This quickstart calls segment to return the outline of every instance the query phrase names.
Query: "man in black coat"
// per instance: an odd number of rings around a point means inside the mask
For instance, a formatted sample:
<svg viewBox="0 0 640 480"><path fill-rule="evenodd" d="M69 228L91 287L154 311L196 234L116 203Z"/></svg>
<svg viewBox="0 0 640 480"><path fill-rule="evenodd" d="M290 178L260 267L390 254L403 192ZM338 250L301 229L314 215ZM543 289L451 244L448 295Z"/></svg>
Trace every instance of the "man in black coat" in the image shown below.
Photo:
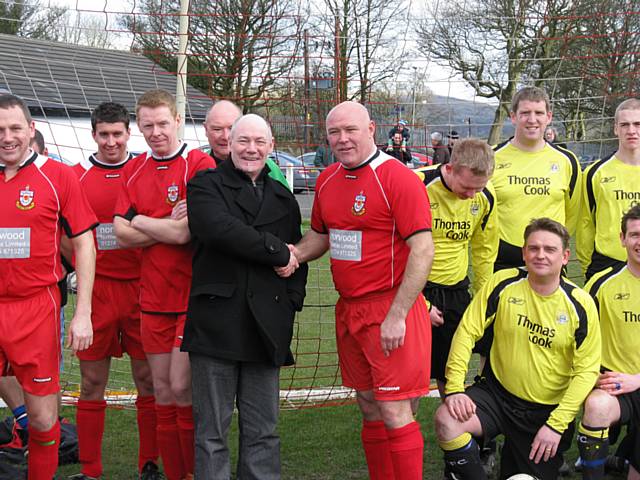
<svg viewBox="0 0 640 480"><path fill-rule="evenodd" d="M261 117L249 114L239 119L232 128L230 137L231 159L215 169L199 173L188 185L187 199L189 222L194 248L192 285L182 350L189 352L192 370L194 418L196 427L195 479L230 479L230 470L227 437L235 401L239 411L240 441L237 476L243 479L280 479L279 437L276 430L279 404L279 367L294 363L290 348L295 312L302 309L308 268L303 264L289 279L279 278L273 267L298 265L288 246L301 238L301 216L297 202L289 190L268 176L267 156L274 146L269 126Z"/></svg>

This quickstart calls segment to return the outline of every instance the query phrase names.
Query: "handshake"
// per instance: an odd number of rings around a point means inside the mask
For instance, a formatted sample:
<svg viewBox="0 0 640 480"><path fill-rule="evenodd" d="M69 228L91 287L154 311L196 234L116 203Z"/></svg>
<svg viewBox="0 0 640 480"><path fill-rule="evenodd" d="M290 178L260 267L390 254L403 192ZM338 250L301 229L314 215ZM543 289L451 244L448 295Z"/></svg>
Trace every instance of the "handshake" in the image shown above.
<svg viewBox="0 0 640 480"><path fill-rule="evenodd" d="M286 266L278 267L274 267L274 269L279 276L283 278L287 278L293 274L299 266L300 262L299 263L298 257L300 257L300 252L295 246L291 244L286 244L290 252L290 257L289 262Z"/></svg>

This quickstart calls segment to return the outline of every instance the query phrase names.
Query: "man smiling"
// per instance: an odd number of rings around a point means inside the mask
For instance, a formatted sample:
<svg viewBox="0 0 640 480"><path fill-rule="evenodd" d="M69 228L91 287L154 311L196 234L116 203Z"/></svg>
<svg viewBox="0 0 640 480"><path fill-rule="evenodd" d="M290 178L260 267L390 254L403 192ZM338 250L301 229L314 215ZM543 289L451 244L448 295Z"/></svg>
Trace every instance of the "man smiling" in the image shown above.
<svg viewBox="0 0 640 480"><path fill-rule="evenodd" d="M157 430L158 446L168 480L180 480L193 473L193 420L191 408L191 389L189 359L186 353L180 352L191 277L191 252L186 205L186 183L198 171L215 166L213 159L200 150L191 150L178 138L178 128L183 119L177 114L174 96L163 90L150 90L139 98L136 110L138 126L151 150L126 163L123 173L123 187L115 208L114 227L118 243L125 248L142 248L142 261L140 287L141 327L142 346L150 366L156 400Z"/></svg>
<svg viewBox="0 0 640 480"><path fill-rule="evenodd" d="M260 116L249 114L234 122L230 137L231 158L216 169L199 173L188 185L188 209L194 244L193 280L182 350L189 352L193 375L193 395L196 430L196 478L225 480L231 477L227 439L233 411L237 404L240 435L237 478L273 480L280 478L280 443L277 431L279 399L279 371L281 366L294 363L290 349L295 311L302 309L307 271L305 264L288 278L281 278L273 271L275 266L297 266L297 261L286 245L300 240L300 211L292 192L267 174L266 159L273 147L273 138L268 124Z"/></svg>
<svg viewBox="0 0 640 480"><path fill-rule="evenodd" d="M60 294L56 284L63 278L60 256L61 235L63 231L69 237L75 253L78 284L77 306L70 324L67 343L75 352L89 348L93 339L91 320L91 295L94 277L95 251L91 229L98 223L71 168L34 152L29 148L36 128L24 100L12 95L1 95L0 100L0 276L3 280L0 285L0 370L5 373L10 367L22 387L29 416L28 475L29 480L51 480L57 468L60 431L58 408L60 345Z"/></svg>
<svg viewBox="0 0 640 480"><path fill-rule="evenodd" d="M579 209L581 182L581 173L577 157L568 150L544 141L544 132L552 117L550 100L545 91L536 87L524 87L513 96L510 118L515 128L514 137L494 147L496 164L492 182L495 188L498 207L499 249L495 269L523 266L521 251L523 230L532 218L548 217L566 226L571 234L575 230Z"/></svg>
<svg viewBox="0 0 640 480"><path fill-rule="evenodd" d="M477 439L488 440L504 433L505 441L501 457L500 478L507 478L517 473L524 473L545 479L557 478L564 451L570 446L575 415L597 379L600 357L600 333L596 308L593 301L586 292L561 277L561 271L569 259L569 234L564 226L548 218L532 220L525 229L522 255L527 269L505 269L494 274L472 301L465 313L454 337L446 368L446 399L436 412L436 431L440 445L444 452L445 468L449 478L484 480L487 476L481 467ZM490 356L481 379L465 390L465 379L473 346L484 335L488 335Z"/></svg>

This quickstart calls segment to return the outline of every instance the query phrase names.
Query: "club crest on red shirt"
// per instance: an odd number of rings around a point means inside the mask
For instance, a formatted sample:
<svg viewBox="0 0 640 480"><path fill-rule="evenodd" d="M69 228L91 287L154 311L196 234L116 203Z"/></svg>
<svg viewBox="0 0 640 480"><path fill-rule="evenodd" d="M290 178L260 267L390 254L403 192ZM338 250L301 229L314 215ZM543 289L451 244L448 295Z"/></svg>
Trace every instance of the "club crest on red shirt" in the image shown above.
<svg viewBox="0 0 640 480"><path fill-rule="evenodd" d="M178 200L179 196L179 187L175 184L173 184L168 187L167 192L167 197L166 201L172 206L176 204Z"/></svg>
<svg viewBox="0 0 640 480"><path fill-rule="evenodd" d="M361 192L356 195L352 210L353 215L359 216L364 215L366 211L365 207L366 197L363 191L359 191Z"/></svg>
<svg viewBox="0 0 640 480"><path fill-rule="evenodd" d="M16 205L18 209L25 210L29 210L35 207L34 198L34 191L30 190L29 185L26 185L24 189L20 191L18 200L16 201Z"/></svg>

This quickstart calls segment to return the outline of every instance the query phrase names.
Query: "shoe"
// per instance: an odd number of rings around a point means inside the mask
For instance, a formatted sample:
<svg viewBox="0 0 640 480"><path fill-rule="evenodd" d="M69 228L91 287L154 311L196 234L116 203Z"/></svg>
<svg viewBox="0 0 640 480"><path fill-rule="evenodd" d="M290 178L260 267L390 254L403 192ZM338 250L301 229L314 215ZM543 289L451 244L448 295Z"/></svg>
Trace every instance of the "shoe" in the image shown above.
<svg viewBox="0 0 640 480"><path fill-rule="evenodd" d="M481 462L487 478L493 478L496 471L496 452L490 447L484 448L480 451L480 456Z"/></svg>
<svg viewBox="0 0 640 480"><path fill-rule="evenodd" d="M558 471L558 474L562 477L567 477L571 475L571 468L567 461L563 459L563 462Z"/></svg>
<svg viewBox="0 0 640 480"><path fill-rule="evenodd" d="M80 474L75 474L69 477L68 476L68 480L98 480L94 477L91 477L86 475L82 473L78 473Z"/></svg>
<svg viewBox="0 0 640 480"><path fill-rule="evenodd" d="M578 457L574 465L574 471L577 472L581 472L582 470L582 461L581 457Z"/></svg>
<svg viewBox="0 0 640 480"><path fill-rule="evenodd" d="M160 480L165 478L163 474L161 473L157 464L152 461L147 461L143 467L141 471L139 476L139 480Z"/></svg>
<svg viewBox="0 0 640 480"><path fill-rule="evenodd" d="M608 474L612 474L625 475L628 470L628 461L624 458L613 455L608 455L606 459L605 468L605 472Z"/></svg>

